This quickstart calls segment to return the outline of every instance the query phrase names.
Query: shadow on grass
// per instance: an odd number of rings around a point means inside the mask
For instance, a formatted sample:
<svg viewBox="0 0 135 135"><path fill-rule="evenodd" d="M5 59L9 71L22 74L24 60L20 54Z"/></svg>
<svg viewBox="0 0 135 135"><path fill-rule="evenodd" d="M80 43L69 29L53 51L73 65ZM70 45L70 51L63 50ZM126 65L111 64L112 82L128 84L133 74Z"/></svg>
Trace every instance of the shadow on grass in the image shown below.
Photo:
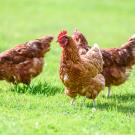
<svg viewBox="0 0 135 135"><path fill-rule="evenodd" d="M114 100L112 99L117 99L118 102L122 102L131 101L135 100L135 95L133 94L127 93L129 94L119 95L113 95L110 97L108 98L110 99Z"/></svg>
<svg viewBox="0 0 135 135"><path fill-rule="evenodd" d="M110 101L107 103L103 103L99 105L98 104L98 108L105 110L110 110L114 109L119 112L125 113L129 113L133 114L134 113L135 115L135 95L133 94L127 93L129 94L121 95L113 95L107 99L112 101L110 103ZM134 106L133 104L134 102Z"/></svg>
<svg viewBox="0 0 135 135"><path fill-rule="evenodd" d="M36 84L26 85L21 84L17 85L13 85L15 86L11 87L11 91L13 92L22 93L27 93L35 95L38 94L42 94L46 96L52 96L58 93L62 93L63 92L63 88L55 86L52 85L45 82L46 83L42 83L40 82Z"/></svg>
<svg viewBox="0 0 135 135"><path fill-rule="evenodd" d="M129 114L130 113L131 114L135 114L135 107L130 105L128 106L120 105L117 103L104 103L99 105L98 104L98 108L102 110L113 110L124 113Z"/></svg>
<svg viewBox="0 0 135 135"><path fill-rule="evenodd" d="M135 95L133 94L126 94L124 95L113 95L107 99L106 100L104 103L98 103L97 101L97 109L102 110L109 110L113 111L112 110L128 114L130 113L131 114L135 114L135 105L132 104L135 103ZM11 86L11 91L19 93L27 93L35 95L38 94L42 94L46 96L53 96L59 93L63 93L63 90L65 90L61 87L54 86L45 82L46 83L42 83L32 84L28 86L24 85L16 85L12 87ZM88 103L85 103L86 107L91 108L93 107L93 105ZM103 96L102 98L107 98Z"/></svg>

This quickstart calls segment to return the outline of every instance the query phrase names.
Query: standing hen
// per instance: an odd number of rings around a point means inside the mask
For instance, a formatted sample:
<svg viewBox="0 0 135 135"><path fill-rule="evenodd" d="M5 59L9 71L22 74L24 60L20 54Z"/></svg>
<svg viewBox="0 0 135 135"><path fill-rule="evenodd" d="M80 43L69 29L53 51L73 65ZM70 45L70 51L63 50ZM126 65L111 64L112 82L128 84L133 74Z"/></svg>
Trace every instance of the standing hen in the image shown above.
<svg viewBox="0 0 135 135"><path fill-rule="evenodd" d="M73 102L78 93L80 96L84 96L88 98L93 99L94 102L92 103L95 103L95 99L99 93L104 87L105 83L104 77L100 74L102 72L103 64L102 56L100 50L97 46L92 47L87 53L87 55L79 55L79 51L77 47L77 46L72 38L73 37L68 36L66 31L64 31L60 33L58 37L58 41L62 49L62 53L60 67L60 78L65 86L65 93L72 98L73 98Z"/></svg>
<svg viewBox="0 0 135 135"><path fill-rule="evenodd" d="M131 72L132 67L135 63L135 35L133 35L126 43L121 46L123 47L117 48L105 49L101 49L101 50L103 57L104 63L103 70L102 74L104 75L106 83L106 85L108 88L108 96L110 96L110 89L112 85L116 85L115 86L119 85L123 83L127 80L130 75L130 70ZM88 48L88 43L86 46L82 39L85 38L86 42L87 41L83 34L81 32L77 31L75 31L73 35L73 37L77 44L80 51L80 52L84 51L85 53L85 55L90 48L89 46ZM83 55L81 53L79 54Z"/></svg>
<svg viewBox="0 0 135 135"><path fill-rule="evenodd" d="M44 54L48 52L50 48L50 44L53 39L53 37L51 36L47 36L31 41L27 42L23 44L19 45L12 49L6 51L2 53L0 53L0 80L5 80L9 82L16 83L21 83L28 84L30 83L32 78L40 74L43 68L44 58Z"/></svg>

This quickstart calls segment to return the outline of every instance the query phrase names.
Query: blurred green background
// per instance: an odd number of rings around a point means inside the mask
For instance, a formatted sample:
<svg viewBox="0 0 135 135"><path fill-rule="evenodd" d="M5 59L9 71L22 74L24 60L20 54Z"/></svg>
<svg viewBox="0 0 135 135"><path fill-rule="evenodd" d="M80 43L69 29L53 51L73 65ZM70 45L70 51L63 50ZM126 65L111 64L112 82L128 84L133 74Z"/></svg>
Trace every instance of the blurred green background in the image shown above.
<svg viewBox="0 0 135 135"><path fill-rule="evenodd" d="M66 29L71 35L75 28L84 33L88 40L90 45L96 42L100 45L101 48L118 47L122 44L127 41L130 36L135 33L135 0L85 0L7 0L0 0L0 52L17 45L44 35L54 35L55 39L51 46L51 50L45 57L45 64L43 73L33 80L31 84L36 85L40 80L42 83L46 82L50 85L54 86L63 87L58 75L59 64L61 49L57 43L55 42L58 34L61 30ZM91 111L91 106L88 105L92 102L88 100L85 107L80 107L81 98L78 99L78 106L74 108L69 105L69 99L62 93L46 97L43 95L21 94L15 93L10 91L10 85L4 81L0 82L0 125L0 134L3 135L35 135L52 134L65 135L91 135L98 135L105 134L109 135L113 134L117 135L122 134L135 134L135 95L134 87L135 88L134 81L135 71L133 71L128 82L118 87L113 87L112 91L113 95L110 99L105 99L106 90L97 98L98 108L94 115ZM50 90L53 90L53 86Z"/></svg>
<svg viewBox="0 0 135 135"><path fill-rule="evenodd" d="M91 0L70 0L66 1L62 0L19 0L21 1L15 0L1 0L0 3L0 51L10 48L18 44L38 37L44 35L50 34L55 36L55 39L52 45L51 51L47 54L46 63L47 68L45 70L45 79L52 81L57 81L56 73L58 68L58 64L60 55L60 49L59 45L55 43L58 34L60 30L67 29L71 35L75 28L77 28L85 34L90 44L97 43L103 48L106 47L117 47L128 40L128 39L135 31L135 24L134 26L135 18L134 16L135 12L135 1L133 0L126 1L116 0L103 0L99 1Z"/></svg>

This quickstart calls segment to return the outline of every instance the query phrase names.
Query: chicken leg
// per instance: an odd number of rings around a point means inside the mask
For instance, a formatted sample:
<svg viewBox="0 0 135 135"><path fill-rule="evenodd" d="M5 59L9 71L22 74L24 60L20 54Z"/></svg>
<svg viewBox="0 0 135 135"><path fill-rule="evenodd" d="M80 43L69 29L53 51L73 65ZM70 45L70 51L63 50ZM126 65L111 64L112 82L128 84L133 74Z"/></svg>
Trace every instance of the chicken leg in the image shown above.
<svg viewBox="0 0 135 135"><path fill-rule="evenodd" d="M97 100L93 99L93 108L96 108L96 101Z"/></svg>
<svg viewBox="0 0 135 135"><path fill-rule="evenodd" d="M93 103L92 112L95 112L96 110L96 101L97 100L93 99Z"/></svg>
<svg viewBox="0 0 135 135"><path fill-rule="evenodd" d="M77 99L73 98L71 100L71 105L74 105L75 104L75 100Z"/></svg>
<svg viewBox="0 0 135 135"><path fill-rule="evenodd" d="M111 86L108 86L108 90L107 97L110 97L111 95Z"/></svg>

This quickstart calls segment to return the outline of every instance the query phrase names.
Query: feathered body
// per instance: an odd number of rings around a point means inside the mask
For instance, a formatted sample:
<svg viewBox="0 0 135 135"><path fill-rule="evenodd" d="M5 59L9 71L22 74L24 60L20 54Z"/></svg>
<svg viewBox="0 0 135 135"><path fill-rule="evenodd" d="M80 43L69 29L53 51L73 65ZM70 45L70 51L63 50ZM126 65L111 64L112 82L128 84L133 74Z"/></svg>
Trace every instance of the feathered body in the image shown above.
<svg viewBox="0 0 135 135"><path fill-rule="evenodd" d="M123 83L127 80L130 75L130 74L132 67L135 63L135 42L129 41L127 43L123 45L123 47L118 48L106 49L102 50L103 59L105 64L104 63L104 67L103 74L106 79L106 86L117 85L119 85Z"/></svg>
<svg viewBox="0 0 135 135"><path fill-rule="evenodd" d="M133 35L128 41L127 43L123 44L120 48L102 49L101 50L101 51L103 58L104 63L103 70L102 74L104 75L106 83L106 86L109 87L112 85L119 85L123 83L127 80L130 75L130 70L131 72L132 67L135 63L135 35ZM90 48L88 45L84 47L80 47L83 46L87 43L86 41L87 41L86 39L82 33L76 31L73 35L74 40L75 40L77 45L80 46L77 48L80 48L80 52L82 52L82 51L86 53L82 55L84 55L85 55ZM86 40L84 44L84 42L81 42L85 40L81 40L82 38L82 36ZM86 47L87 49L84 48ZM81 56L82 54L80 53Z"/></svg>
<svg viewBox="0 0 135 135"><path fill-rule="evenodd" d="M81 55L85 55L90 48L91 48L88 44L88 42L84 35L80 32L77 30L73 33L72 37L76 43L77 45L78 50L79 48L79 54Z"/></svg>
<svg viewBox="0 0 135 135"><path fill-rule="evenodd" d="M84 96L85 96L88 98L95 99L96 97L103 88L104 88L105 82L104 77L99 73L102 71L103 63L101 52L100 52L99 48L95 47L88 51L87 55L83 56L81 56L79 55L79 51L74 41L71 37L67 36L66 33L58 37L58 41L62 47L62 53L60 67L60 77L62 81L66 88L65 87L65 92L68 96L72 97L76 97L77 95L78 94Z"/></svg>
<svg viewBox="0 0 135 135"><path fill-rule="evenodd" d="M0 54L0 80L5 80L9 82L16 83L20 83L29 84L32 78L40 74L43 68L44 61L43 58L45 53L49 51L50 47L50 44L53 39L53 37L51 36L48 36L44 37L19 45L12 49L6 51Z"/></svg>

